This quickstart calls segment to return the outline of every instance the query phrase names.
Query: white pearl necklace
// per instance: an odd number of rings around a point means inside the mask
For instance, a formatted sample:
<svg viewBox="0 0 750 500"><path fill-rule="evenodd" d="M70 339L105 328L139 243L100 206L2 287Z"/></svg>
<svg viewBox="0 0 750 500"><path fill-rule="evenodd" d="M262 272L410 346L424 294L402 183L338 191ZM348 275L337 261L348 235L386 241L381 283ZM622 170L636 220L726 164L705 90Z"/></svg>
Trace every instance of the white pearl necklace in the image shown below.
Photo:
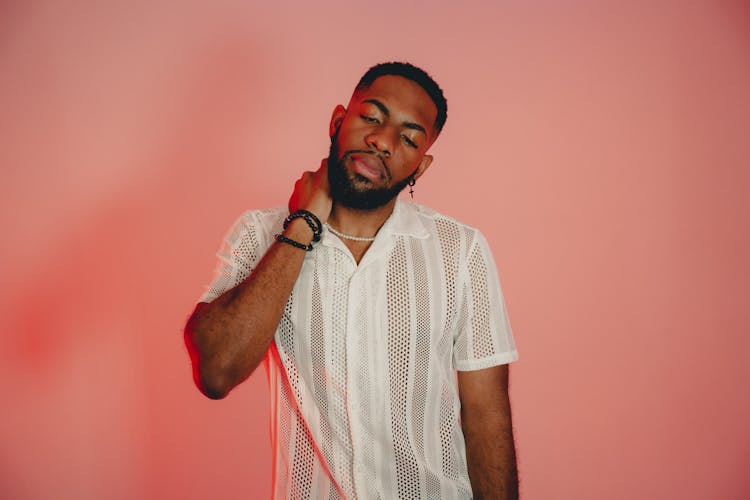
<svg viewBox="0 0 750 500"><path fill-rule="evenodd" d="M325 225L332 233L341 238L355 241L370 242L374 241L377 238L373 237L361 237L348 235L340 232L335 229L326 222Z"/></svg>

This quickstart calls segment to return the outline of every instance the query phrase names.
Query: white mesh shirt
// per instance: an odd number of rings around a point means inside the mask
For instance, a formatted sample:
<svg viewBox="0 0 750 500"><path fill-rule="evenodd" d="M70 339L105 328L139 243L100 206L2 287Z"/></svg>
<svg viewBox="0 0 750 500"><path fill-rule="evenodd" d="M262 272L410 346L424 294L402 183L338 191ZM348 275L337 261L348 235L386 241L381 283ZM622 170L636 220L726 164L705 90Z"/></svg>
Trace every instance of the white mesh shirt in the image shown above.
<svg viewBox="0 0 750 500"><path fill-rule="evenodd" d="M460 404L454 370L474 370L515 361L518 357L510 328L495 265L482 233L418 204L400 200L358 266L340 239L324 229L321 241L307 255L265 360L271 391L271 436L274 453L274 498L313 499L356 498L367 499L420 498L471 498L463 435L459 424ZM246 279L280 230L286 208L245 212L230 230L218 254L219 262L215 279L200 300L207 303Z"/></svg>

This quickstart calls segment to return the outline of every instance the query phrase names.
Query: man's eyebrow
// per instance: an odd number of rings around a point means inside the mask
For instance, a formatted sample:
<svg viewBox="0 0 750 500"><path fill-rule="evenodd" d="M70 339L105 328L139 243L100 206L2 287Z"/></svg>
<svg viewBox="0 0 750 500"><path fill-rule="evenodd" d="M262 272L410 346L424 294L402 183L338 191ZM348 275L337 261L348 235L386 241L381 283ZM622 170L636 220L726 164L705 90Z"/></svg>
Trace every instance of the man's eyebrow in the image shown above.
<svg viewBox="0 0 750 500"><path fill-rule="evenodd" d="M361 102L369 103L375 105L386 117L390 117L390 113L387 107L383 103L376 99L366 99ZM427 135L426 129L421 125L417 123L411 122L404 122L402 125L407 128L420 131L426 135Z"/></svg>
<svg viewBox="0 0 750 500"><path fill-rule="evenodd" d="M428 134L423 126L416 123L410 122L406 122L402 124L404 125L403 126L407 128L416 130L420 131L426 135Z"/></svg>
<svg viewBox="0 0 750 500"><path fill-rule="evenodd" d="M382 113L387 117L389 117L390 113L387 107L381 102L375 99L366 99L362 102L370 103L374 105L379 108Z"/></svg>

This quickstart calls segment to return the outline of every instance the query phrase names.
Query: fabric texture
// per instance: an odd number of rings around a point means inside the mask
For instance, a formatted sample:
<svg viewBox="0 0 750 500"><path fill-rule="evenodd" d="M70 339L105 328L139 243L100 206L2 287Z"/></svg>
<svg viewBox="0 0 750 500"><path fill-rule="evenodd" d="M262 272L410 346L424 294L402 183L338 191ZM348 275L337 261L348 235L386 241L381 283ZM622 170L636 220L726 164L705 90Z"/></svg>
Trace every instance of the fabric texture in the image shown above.
<svg viewBox="0 0 750 500"><path fill-rule="evenodd" d="M359 498L363 499L422 498L471 498L455 370L474 370L512 362L518 358L493 258L483 235L477 230L416 203L398 200L393 212L358 265L342 241L326 229L313 251L308 252L264 362L271 390L271 437L274 454L274 498ZM200 300L207 303L241 282L249 275L281 229L287 208L249 211L241 216L229 231L218 255L219 261L215 279Z"/></svg>

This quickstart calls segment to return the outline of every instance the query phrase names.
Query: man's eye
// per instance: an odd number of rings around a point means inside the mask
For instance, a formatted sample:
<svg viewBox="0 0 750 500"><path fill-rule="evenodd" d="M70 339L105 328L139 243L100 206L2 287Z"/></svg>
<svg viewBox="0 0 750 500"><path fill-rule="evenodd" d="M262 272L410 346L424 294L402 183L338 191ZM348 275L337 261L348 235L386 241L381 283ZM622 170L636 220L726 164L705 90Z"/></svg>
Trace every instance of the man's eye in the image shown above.
<svg viewBox="0 0 750 500"><path fill-rule="evenodd" d="M378 120L375 118L365 115L360 115L363 120L367 123L374 124L374 123L378 123Z"/></svg>
<svg viewBox="0 0 750 500"><path fill-rule="evenodd" d="M407 136L406 135L402 135L403 140L411 147L413 148L417 148L417 144Z"/></svg>

